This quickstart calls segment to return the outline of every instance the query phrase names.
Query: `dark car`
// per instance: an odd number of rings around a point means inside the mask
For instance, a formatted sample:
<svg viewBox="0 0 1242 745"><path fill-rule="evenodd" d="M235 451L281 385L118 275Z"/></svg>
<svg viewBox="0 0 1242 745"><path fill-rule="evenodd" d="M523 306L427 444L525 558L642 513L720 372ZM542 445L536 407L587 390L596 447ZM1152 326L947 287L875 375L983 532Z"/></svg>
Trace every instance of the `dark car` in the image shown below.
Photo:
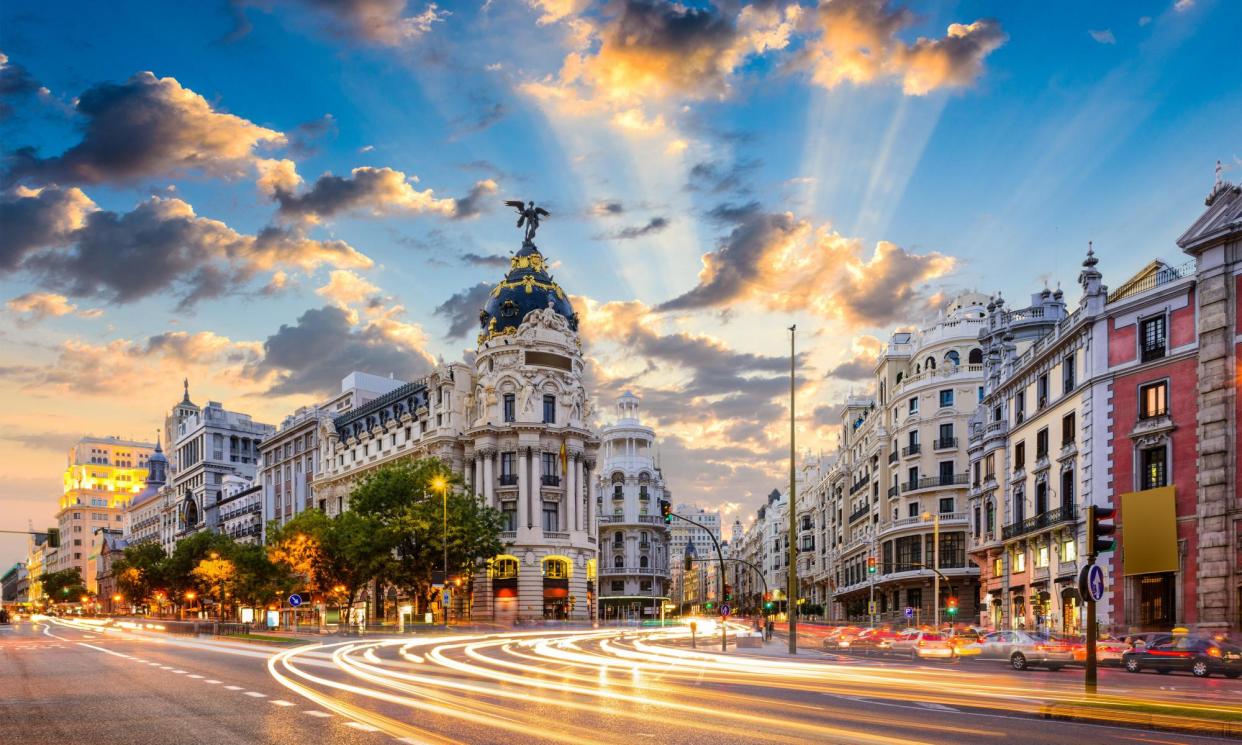
<svg viewBox="0 0 1242 745"><path fill-rule="evenodd" d="M1178 636L1130 650L1123 654L1122 663L1126 670L1136 673L1149 668L1163 674L1176 670L1190 671L1196 677L1207 677L1215 672L1230 678L1242 677L1242 647L1209 638L1186 636Z"/></svg>

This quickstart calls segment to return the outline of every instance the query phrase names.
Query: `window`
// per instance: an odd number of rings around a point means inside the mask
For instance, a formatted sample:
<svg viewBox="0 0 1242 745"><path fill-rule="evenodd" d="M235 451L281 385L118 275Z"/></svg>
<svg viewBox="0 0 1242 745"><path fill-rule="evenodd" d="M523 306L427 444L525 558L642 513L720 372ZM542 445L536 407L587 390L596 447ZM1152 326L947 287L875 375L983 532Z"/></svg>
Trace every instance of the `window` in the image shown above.
<svg viewBox="0 0 1242 745"><path fill-rule="evenodd" d="M554 477L558 476L558 469L559 461L557 453L549 452L541 452L541 459L542 475L549 477Z"/></svg>
<svg viewBox="0 0 1242 745"><path fill-rule="evenodd" d="M1061 505L1063 510L1068 511L1073 509L1075 502L1075 481L1073 468L1062 472L1061 479Z"/></svg>
<svg viewBox="0 0 1242 745"><path fill-rule="evenodd" d="M918 517L920 513L920 506L918 502L912 502L908 504L908 517Z"/></svg>
<svg viewBox="0 0 1242 745"><path fill-rule="evenodd" d="M981 516L981 512L980 507L976 505L973 510L974 535L975 539L979 539L982 531Z"/></svg>
<svg viewBox="0 0 1242 745"><path fill-rule="evenodd" d="M1139 390L1139 400L1140 404L1139 419L1146 419L1168 415L1167 401L1168 381L1161 381L1156 383L1141 386Z"/></svg>
<svg viewBox="0 0 1242 745"><path fill-rule="evenodd" d="M993 576L998 577L1003 575L1003 558L996 558L993 562Z"/></svg>
<svg viewBox="0 0 1242 745"><path fill-rule="evenodd" d="M1046 458L1048 455L1049 441L1049 435L1047 427L1037 431L1036 442L1036 458Z"/></svg>
<svg viewBox="0 0 1242 745"><path fill-rule="evenodd" d="M1167 485L1167 447L1162 445L1157 447L1149 448L1142 450L1140 459L1141 467L1140 481L1142 490L1162 487Z"/></svg>
<svg viewBox="0 0 1242 745"><path fill-rule="evenodd" d="M1070 393L1076 386L1076 356L1073 352L1063 359L1062 368L1062 379L1063 387L1062 391L1063 395Z"/></svg>
<svg viewBox="0 0 1242 745"><path fill-rule="evenodd" d="M649 568L649 557L646 555L641 555L639 559L639 568Z"/></svg>
<svg viewBox="0 0 1242 745"><path fill-rule="evenodd" d="M960 356L958 352L954 350L948 351L945 356L945 362L954 366L958 366L960 363Z"/></svg>
<svg viewBox="0 0 1242 745"><path fill-rule="evenodd" d="M1062 418L1062 447L1066 447L1074 443L1076 438L1076 416L1075 412L1070 412Z"/></svg>
<svg viewBox="0 0 1242 745"><path fill-rule="evenodd" d="M1068 539L1062 543L1061 550L1061 562L1071 562L1076 560L1077 556L1076 547L1076 543L1074 539Z"/></svg>
<svg viewBox="0 0 1242 745"><path fill-rule="evenodd" d="M1015 523L1022 523L1025 519L1025 497L1023 489L1020 487L1014 490L1013 503L1013 514Z"/></svg>
<svg viewBox="0 0 1242 745"><path fill-rule="evenodd" d="M939 390L939 404L941 408L952 406L954 401L954 391L951 389Z"/></svg>
<svg viewBox="0 0 1242 745"><path fill-rule="evenodd" d="M1039 376L1037 383L1038 407L1042 409L1048 404L1049 398L1049 379L1046 373Z"/></svg>
<svg viewBox="0 0 1242 745"><path fill-rule="evenodd" d="M954 497L942 497L939 501L939 511L941 515L952 513L954 512L955 505L955 501Z"/></svg>
<svg viewBox="0 0 1242 745"><path fill-rule="evenodd" d="M515 477L514 464L516 453L512 452L501 452L500 475L503 477Z"/></svg>
<svg viewBox="0 0 1242 745"><path fill-rule="evenodd" d="M919 470L917 466L908 468L908 476L907 489L913 489L918 488L919 474Z"/></svg>
<svg viewBox="0 0 1242 745"><path fill-rule="evenodd" d="M1041 480L1036 482L1035 509L1035 515L1041 515L1048 511L1048 487L1046 481Z"/></svg>
<svg viewBox="0 0 1242 745"><path fill-rule="evenodd" d="M556 399L554 395L543 395L543 423L550 424L554 424L556 420Z"/></svg>
<svg viewBox="0 0 1242 745"><path fill-rule="evenodd" d="M512 393L506 393L503 397L503 418L504 422L515 422L515 395Z"/></svg>
<svg viewBox="0 0 1242 745"><path fill-rule="evenodd" d="M568 579L569 575L569 565L567 561L559 559L548 559L543 562L543 567L544 577L548 579Z"/></svg>
<svg viewBox="0 0 1242 745"><path fill-rule="evenodd" d="M1141 321L1139 330L1140 352L1140 361L1144 362L1162 358L1167 354L1167 333L1166 318L1162 315Z"/></svg>
<svg viewBox="0 0 1242 745"><path fill-rule="evenodd" d="M978 386L977 391L977 401L981 403L984 398L984 386Z"/></svg>
<svg viewBox="0 0 1242 745"><path fill-rule="evenodd" d="M542 511L543 517L543 530L546 532L554 532L559 530L559 507L557 503L553 502L544 502Z"/></svg>
<svg viewBox="0 0 1242 745"><path fill-rule="evenodd" d="M624 542L624 535L622 531L617 531L614 535L614 546L622 546Z"/></svg>
<svg viewBox="0 0 1242 745"><path fill-rule="evenodd" d="M1038 568L1045 568L1049 566L1050 560L1050 554L1049 547L1045 544L1038 547L1035 553L1035 566Z"/></svg>
<svg viewBox="0 0 1242 745"><path fill-rule="evenodd" d="M980 486L981 482L981 461L975 461L972 466L973 474L972 485L976 487Z"/></svg>
<svg viewBox="0 0 1242 745"><path fill-rule="evenodd" d="M1014 573L1020 573L1025 571L1025 552L1021 550L1014 552L1012 556L1012 564Z"/></svg>
<svg viewBox="0 0 1242 745"><path fill-rule="evenodd" d="M1014 470L1020 470L1025 468L1025 441L1014 444Z"/></svg>
<svg viewBox="0 0 1242 745"><path fill-rule="evenodd" d="M919 407L919 399L916 397L911 397L908 402L908 414L914 414L918 413Z"/></svg>
<svg viewBox="0 0 1242 745"><path fill-rule="evenodd" d="M995 463L994 454L989 454L984 458L985 470L985 479L994 480L995 476Z"/></svg>
<svg viewBox="0 0 1242 745"><path fill-rule="evenodd" d="M954 461L943 461L939 463L939 481L940 485L952 485L954 481Z"/></svg>
<svg viewBox="0 0 1242 745"><path fill-rule="evenodd" d="M624 569L624 557L619 554L614 556L614 568L619 569Z"/></svg>
<svg viewBox="0 0 1242 745"><path fill-rule="evenodd" d="M936 444L936 448L940 449L956 447L956 440L954 437L954 428L952 424L941 424L939 428L939 439Z"/></svg>
<svg viewBox="0 0 1242 745"><path fill-rule="evenodd" d="M1025 415L1025 391L1023 390L1014 395L1014 414L1015 424L1020 424L1024 421Z"/></svg>
<svg viewBox="0 0 1242 745"><path fill-rule="evenodd" d="M985 519L986 531L989 533L993 533L995 529L995 505L990 499L985 506Z"/></svg>
<svg viewBox="0 0 1242 745"><path fill-rule="evenodd" d="M496 560L493 564L493 568L492 575L494 579L513 579L518 577L519 567L517 560L512 558L503 558Z"/></svg>

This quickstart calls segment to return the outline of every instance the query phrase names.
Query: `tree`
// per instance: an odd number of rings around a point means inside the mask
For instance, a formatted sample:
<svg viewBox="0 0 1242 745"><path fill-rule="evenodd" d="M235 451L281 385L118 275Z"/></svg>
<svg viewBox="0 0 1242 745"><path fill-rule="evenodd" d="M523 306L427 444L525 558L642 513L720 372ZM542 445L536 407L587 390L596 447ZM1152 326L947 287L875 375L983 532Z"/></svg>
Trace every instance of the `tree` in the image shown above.
<svg viewBox="0 0 1242 745"><path fill-rule="evenodd" d="M500 535L505 521L501 512L484 504L481 498L460 489L461 483L444 462L433 458L391 464L378 468L358 485L350 495L351 511L373 518L383 525L384 535L396 553L383 578L427 601L431 599L434 578L444 569L446 538L448 573L469 580L481 563L505 550ZM445 522L447 505L447 537Z"/></svg>
<svg viewBox="0 0 1242 745"><path fill-rule="evenodd" d="M231 590L237 576L237 570L233 561L214 552L207 558L200 560L198 564L190 573L202 591L217 602L218 618L223 620L223 610L226 598L231 594Z"/></svg>
<svg viewBox="0 0 1242 745"><path fill-rule="evenodd" d="M229 556L236 545L234 541L227 536L209 531L203 531L189 536L179 541L167 562L166 578L170 598L179 599L183 598L186 591L201 589L200 580L193 575L194 571L204 559L209 559L214 552L219 556Z"/></svg>
<svg viewBox="0 0 1242 745"><path fill-rule="evenodd" d="M240 602L246 605L261 608L273 600L281 597L294 588L295 581L286 566L269 560L267 549L259 545L239 545L235 548L232 559L237 571L232 588L233 595Z"/></svg>
<svg viewBox="0 0 1242 745"><path fill-rule="evenodd" d="M71 568L55 572L44 574L40 577L44 595L53 603L78 602L81 597L88 594L78 568Z"/></svg>
<svg viewBox="0 0 1242 745"><path fill-rule="evenodd" d="M113 563L111 571L116 581L118 590L135 605L141 605L147 603L154 593L165 585L168 568L168 558L163 549L158 543L149 541L125 547L122 556Z"/></svg>
<svg viewBox="0 0 1242 745"><path fill-rule="evenodd" d="M346 624L361 589L369 582L387 571L387 566L392 560L391 537L376 519L349 511L332 518L317 510L306 510L283 525L269 530L268 555L273 562L283 566L300 578L305 588L322 596L336 595L346 600Z"/></svg>

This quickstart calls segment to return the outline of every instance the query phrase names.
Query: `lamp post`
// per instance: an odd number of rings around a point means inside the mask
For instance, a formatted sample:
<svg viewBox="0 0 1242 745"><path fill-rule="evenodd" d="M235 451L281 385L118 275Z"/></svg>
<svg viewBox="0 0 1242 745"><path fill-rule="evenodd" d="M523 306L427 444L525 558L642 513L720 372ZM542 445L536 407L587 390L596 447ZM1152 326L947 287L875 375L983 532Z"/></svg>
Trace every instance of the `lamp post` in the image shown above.
<svg viewBox="0 0 1242 745"><path fill-rule="evenodd" d="M934 514L930 512L924 512L921 517L924 521L931 519L933 522L933 547L934 553L933 568L935 572L933 593L934 601L934 620L935 628L939 630L940 624L939 573L939 514Z"/></svg>
<svg viewBox="0 0 1242 745"><path fill-rule="evenodd" d="M432 479L431 484L433 490L439 490L442 496L443 522L442 540L443 544L443 581L442 600L448 592L448 556L447 533L447 496L448 482L446 478L438 475ZM446 628L449 623L449 605L446 601L444 605L444 615Z"/></svg>
<svg viewBox="0 0 1242 745"><path fill-rule="evenodd" d="M797 632L796 625L798 589L797 566L797 524L795 462L795 369L796 357L795 348L796 324L789 327L791 356L790 361L790 443L789 466L789 552L787 584L788 646L789 655L797 655Z"/></svg>

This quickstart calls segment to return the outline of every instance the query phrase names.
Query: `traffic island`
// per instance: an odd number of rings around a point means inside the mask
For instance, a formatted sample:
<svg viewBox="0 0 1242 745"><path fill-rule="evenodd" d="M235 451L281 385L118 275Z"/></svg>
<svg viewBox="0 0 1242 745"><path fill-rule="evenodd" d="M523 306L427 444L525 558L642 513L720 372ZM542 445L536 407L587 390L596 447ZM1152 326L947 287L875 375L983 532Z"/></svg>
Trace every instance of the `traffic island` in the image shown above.
<svg viewBox="0 0 1242 745"><path fill-rule="evenodd" d="M1143 703L1133 704L1109 700L1095 702L1091 701L1048 703L1041 707L1040 716L1045 719L1097 723L1215 737L1242 738L1242 710L1232 707L1196 707L1195 716L1186 716L1186 707Z"/></svg>

